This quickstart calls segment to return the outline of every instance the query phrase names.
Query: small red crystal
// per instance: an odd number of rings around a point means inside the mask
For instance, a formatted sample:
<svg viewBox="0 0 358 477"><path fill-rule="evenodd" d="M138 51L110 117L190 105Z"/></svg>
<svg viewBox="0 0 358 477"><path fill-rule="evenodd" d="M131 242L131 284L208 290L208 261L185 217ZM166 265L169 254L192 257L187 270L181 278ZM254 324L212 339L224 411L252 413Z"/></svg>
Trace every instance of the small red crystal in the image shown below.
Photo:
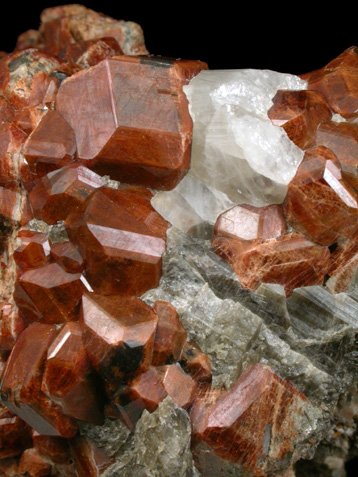
<svg viewBox="0 0 358 477"><path fill-rule="evenodd" d="M96 291L108 295L122 293L139 296L149 289L154 288L158 285L161 274L162 255L165 250L167 223L152 207L147 194L139 194L137 188L128 187L119 190L103 187L95 192L84 205L81 211L70 214L66 221L66 228L71 241L79 247L79 251L85 260L85 273L92 288Z"/></svg>
<svg viewBox="0 0 358 477"><path fill-rule="evenodd" d="M74 163L62 168L51 172L44 176L29 194L29 197L35 217L44 221L49 224L53 224L58 221L65 220L72 211L76 211L95 190L103 186L103 181L98 175L80 164Z"/></svg>
<svg viewBox="0 0 358 477"><path fill-rule="evenodd" d="M307 150L303 160L297 170L296 174L289 184L284 206L286 217L291 226L314 242L321 245L331 245L341 239L349 236L357 229L358 211L358 193L342 178L341 166L334 153L323 145Z"/></svg>
<svg viewBox="0 0 358 477"><path fill-rule="evenodd" d="M21 243L15 250L13 254L17 267L23 270L26 269L35 268L43 266L50 260L50 249L51 245L48 236L43 233L22 229L17 236Z"/></svg>
<svg viewBox="0 0 358 477"><path fill-rule="evenodd" d="M27 324L23 319L19 310L16 305L9 303L2 303L0 306L1 330L0 333L0 349L11 350L21 332L26 328Z"/></svg>
<svg viewBox="0 0 358 477"><path fill-rule="evenodd" d="M71 273L78 273L82 272L84 267L84 263L83 259L78 250L69 240L65 242L60 242L52 244L51 249L51 255L57 263L59 263L63 267L66 272Z"/></svg>
<svg viewBox="0 0 358 477"><path fill-rule="evenodd" d="M139 370L148 369L151 359L154 339L158 318L156 314L151 308L138 298L132 297L110 296L102 296L97 294L83 295L80 322L83 328L83 342L93 367L110 383L119 384L127 377Z"/></svg>
<svg viewBox="0 0 358 477"><path fill-rule="evenodd" d="M0 405L0 459L3 459L20 455L27 447L31 447L31 434L30 429L23 420L18 417L13 415L8 409Z"/></svg>
<svg viewBox="0 0 358 477"><path fill-rule="evenodd" d="M179 407L188 408L193 403L198 389L196 381L189 375L185 373L179 364L173 364L164 367L161 381L164 389L167 393Z"/></svg>
<svg viewBox="0 0 358 477"><path fill-rule="evenodd" d="M313 146L317 127L322 121L328 121L332 115L324 96L319 91L311 91L305 90L301 91L279 90L273 99L273 105L268 112L268 116L274 125L283 127L286 132L288 137L299 147L304 150Z"/></svg>
<svg viewBox="0 0 358 477"><path fill-rule="evenodd" d="M212 379L211 366L210 358L194 343L189 341L184 344L179 361L182 368L185 372L191 375L194 380L200 384L210 383Z"/></svg>
<svg viewBox="0 0 358 477"><path fill-rule="evenodd" d="M42 391L54 402L59 406L66 415L79 420L90 422L97 425L103 424L103 411L101 405L101 396L91 375L92 367L82 342L82 334L80 324L73 322L64 325L48 349L47 358L42 384Z"/></svg>
<svg viewBox="0 0 358 477"><path fill-rule="evenodd" d="M103 449L98 447L93 441L83 436L76 436L75 438L70 440L70 446L77 473L76 475L90 477L98 477L113 461Z"/></svg>
<svg viewBox="0 0 358 477"><path fill-rule="evenodd" d="M38 452L36 448L26 449L22 455L19 464L19 473L22 475L27 475L30 477L49 477L51 474L51 464L42 456Z"/></svg>
<svg viewBox="0 0 358 477"><path fill-rule="evenodd" d="M167 396L167 392L165 391L156 368L151 367L137 376L125 385L121 387L112 402L111 407L115 414L119 416L124 424L132 431L134 431L136 423L145 409L153 413L158 407L159 403Z"/></svg>
<svg viewBox="0 0 358 477"><path fill-rule="evenodd" d="M230 391L213 393L212 399L205 395L198 398L191 411L191 420L193 429L194 451L197 444L203 441L207 444L212 452L225 459L242 465L245 470L255 475L266 475L264 466L268 459L278 463L288 454L293 451L296 435L301 430L297 428L296 417L302 412L306 402L306 398L294 388L290 382L283 380L272 371L268 366L259 364L248 367ZM267 434L271 439L264 438Z"/></svg>
<svg viewBox="0 0 358 477"><path fill-rule="evenodd" d="M165 365L178 360L187 337L187 334L174 307L170 303L161 301L156 301L153 307L158 316L158 323L153 348L152 362L153 366L158 366Z"/></svg>
<svg viewBox="0 0 358 477"><path fill-rule="evenodd" d="M352 123L344 122L337 123L332 121L328 121L320 124L317 129L315 143L318 146L324 146L331 150L336 156L341 166L343 178L354 188L358 190L358 125Z"/></svg>
<svg viewBox="0 0 358 477"><path fill-rule="evenodd" d="M75 135L73 130L58 112L50 110L45 113L37 126L26 141L23 151L25 157L29 164L32 171L41 176L53 170L61 167L73 159L76 149Z"/></svg>
<svg viewBox="0 0 358 477"><path fill-rule="evenodd" d="M111 178L125 182L163 189L172 189L189 169L192 128L192 121L188 111L188 103L182 88L194 76L207 66L199 61L170 60L152 57L119 56L112 59L106 59L99 64L64 81L59 90L56 100L56 107L58 111L71 126L75 132L79 159L101 174L109 174Z"/></svg>
<svg viewBox="0 0 358 477"><path fill-rule="evenodd" d="M80 273L73 274L67 273L61 266L56 263L50 263L42 267L25 271L17 280L14 295L15 301L21 311L24 318L30 323L36 321L51 324L55 323L57 324L78 319L79 305L83 293L87 290L85 281Z"/></svg>
<svg viewBox="0 0 358 477"><path fill-rule="evenodd" d="M346 118L356 117L358 108L358 89L357 85L358 73L358 51L356 47L351 47L323 68L308 74L301 76L308 81L308 89L321 92L325 97L331 110Z"/></svg>
<svg viewBox="0 0 358 477"><path fill-rule="evenodd" d="M254 290L262 283L275 283L283 286L288 297L294 288L322 283L328 269L329 249L313 243L300 234L296 233L288 233L276 239L250 245L245 245L239 240L218 237L214 237L212 244L215 251L231 265L238 277L242 286Z"/></svg>
<svg viewBox="0 0 358 477"><path fill-rule="evenodd" d="M87 68L95 65L107 58L115 56L123 55L123 52L116 40L112 37L104 37L99 39L83 41L76 43L70 43L60 52L59 57L65 61L76 63L83 68Z"/></svg>
<svg viewBox="0 0 358 477"><path fill-rule="evenodd" d="M68 440L60 437L42 435L35 431L33 431L32 434L33 447L37 450L38 454L45 458L54 464L69 464L71 457L70 450Z"/></svg>
<svg viewBox="0 0 358 477"><path fill-rule="evenodd" d="M45 396L41 390L43 371L47 356L47 351L56 334L56 326L34 323L21 333L7 361L2 377L0 394L2 402L15 414L21 418L40 434L58 436L69 438L74 436L77 431L77 426L72 420L65 416L55 404Z"/></svg>

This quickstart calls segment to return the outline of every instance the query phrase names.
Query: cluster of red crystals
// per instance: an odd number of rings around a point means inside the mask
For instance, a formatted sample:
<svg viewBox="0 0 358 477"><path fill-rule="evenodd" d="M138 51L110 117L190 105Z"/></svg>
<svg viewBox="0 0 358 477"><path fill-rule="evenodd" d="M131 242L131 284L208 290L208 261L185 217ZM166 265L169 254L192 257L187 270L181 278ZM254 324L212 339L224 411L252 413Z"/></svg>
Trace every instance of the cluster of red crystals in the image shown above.
<svg viewBox="0 0 358 477"><path fill-rule="evenodd" d="M148 53L144 45L142 32L140 26L131 22L128 23L122 20L118 21L109 17L86 8L81 5L64 5L47 9L42 12L41 17L41 25L38 33L31 30L20 36L17 49L28 48L31 43L52 53L61 56L61 52L70 45L110 37L114 39L118 43L125 54L140 55L144 55Z"/></svg>
<svg viewBox="0 0 358 477"><path fill-rule="evenodd" d="M168 302L159 301L154 304L153 309L157 314L157 325L153 341L151 357L146 368L142 366L133 378L128 380L118 388L117 392L113 395L108 412L112 415L117 416L133 431L144 409L150 412L155 411L160 403L166 396L170 396L179 407L189 409L199 391L201 392L209 386L211 381L211 368L209 358L195 345L186 341L187 334L181 323L174 307Z"/></svg>
<svg viewBox="0 0 358 477"><path fill-rule="evenodd" d="M83 68L87 68L95 65L107 58L124 54L116 40L112 37L105 37L94 40L89 40L78 43L70 43L60 52L59 57L63 60L70 63L76 63Z"/></svg>
<svg viewBox="0 0 358 477"><path fill-rule="evenodd" d="M159 284L168 223L151 207L152 189L173 189L189 169L192 123L182 86L207 66L203 62L134 55L146 53L139 26L100 15L77 4L48 9L43 13L40 31L29 31L19 37L17 51L0 59L0 212L4 225L0 239L1 261L9 276L8 294L1 297L0 360L0 398L5 407L0 409L0 471L5 475L25 474L35 477L57 475L98 477L113 461L89 439L77 433L82 422L101 425L105 417L122 420L132 432L143 411L154 412L167 396L191 414L195 457L204 470L208 456L230 460L255 475L267 475L262 462L278 463L293 451L295 440L295 420L307 401L292 385L278 377L270 368L259 364L248 368L229 392L211 388L211 368L209 358L188 337L172 304L160 300L151 307L138 297ZM356 116L358 96L354 82L358 73L358 51L352 47L320 71L307 75L308 91L278 91L268 117L307 153L290 184L284 204L259 207L241 204L218 217L212 246L231 265L245 288L256 289L262 281L281 284L288 295L297 287L322 283L328 273L331 290L340 291L349 285L358 261L357 231L358 206L356 149L358 136L356 124L333 122L332 112L348 118ZM62 237L50 232L63 220ZM338 245L332 255L328 247Z"/></svg>
<svg viewBox="0 0 358 477"><path fill-rule="evenodd" d="M140 27L132 22L117 21L76 4L44 10L39 31L30 30L19 37L16 51L0 58L0 216L2 220L0 249L5 285L1 289L0 366L1 370L0 399L5 406L0 415L0 474L38 476L56 475L96 477L111 463L111 459L89 439L78 436L79 422L101 425L106 414L123 421L133 429L143 409L153 412L166 396L170 395L178 405L187 408L192 404L197 387L211 380L210 361L195 345L186 343L187 335L174 308L169 303L159 302L152 308L137 297L159 283L168 223L151 207L152 189L169 189L174 187L189 169L192 125L183 86L207 65L199 61L170 60L146 55ZM119 179L132 185L114 183ZM63 231L59 234L52 233L57 227ZM108 174L109 181L97 174Z"/></svg>
<svg viewBox="0 0 358 477"><path fill-rule="evenodd" d="M205 476L214 475L215 467L215 461L212 457L212 453L241 466L245 471L257 476L267 476L266 462L278 462L293 451L295 442L295 420L297 415L303 412L303 408L306 402L306 398L294 388L290 382L281 379L267 366L258 364L248 367L230 391L214 390L203 396L199 396L191 409L191 420L193 429L194 455Z"/></svg>
<svg viewBox="0 0 358 477"><path fill-rule="evenodd" d="M353 118L357 116L358 104L358 89L357 85L358 73L358 51L357 47L351 47L344 52L321 69L301 76L304 79L308 82L308 89L321 92L325 97L330 108L333 112L339 114L345 118Z"/></svg>
<svg viewBox="0 0 358 477"><path fill-rule="evenodd" d="M308 83L308 91L278 91L268 115L273 124L284 128L289 138L305 152L304 157L288 187L281 214L281 228L273 211L279 206L256 208L243 204L223 213L217 220L212 244L215 251L231 265L243 286L255 290L261 282L278 283L284 286L287 296L297 287L323 283L325 276L330 276L326 286L334 293L345 291L352 285L358 261L357 241L358 231L358 126L341 118L337 123L332 113L337 113L349 120L355 119L358 102L358 90L355 85L358 74L358 51L356 46L348 49L322 69L302 76ZM285 234L286 222L294 231ZM335 251L331 254L327 247Z"/></svg>

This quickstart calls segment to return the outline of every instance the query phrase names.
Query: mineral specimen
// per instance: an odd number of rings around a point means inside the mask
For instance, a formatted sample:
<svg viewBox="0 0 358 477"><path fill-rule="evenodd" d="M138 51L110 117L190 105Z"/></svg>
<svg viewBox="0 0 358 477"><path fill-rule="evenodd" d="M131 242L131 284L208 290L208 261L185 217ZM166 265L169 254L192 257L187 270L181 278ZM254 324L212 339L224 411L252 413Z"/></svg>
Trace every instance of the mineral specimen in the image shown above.
<svg viewBox="0 0 358 477"><path fill-rule="evenodd" d="M315 475L344 477L344 461L358 454L356 442L358 406L357 374L358 190L357 104L358 50L352 46L324 68L301 76L254 70L212 71L201 61L148 56L140 27L132 22L118 21L78 5L65 5L44 10L39 31L30 30L19 37L15 52L2 55L0 70L0 472L4 476L129 477L286 477Z"/></svg>

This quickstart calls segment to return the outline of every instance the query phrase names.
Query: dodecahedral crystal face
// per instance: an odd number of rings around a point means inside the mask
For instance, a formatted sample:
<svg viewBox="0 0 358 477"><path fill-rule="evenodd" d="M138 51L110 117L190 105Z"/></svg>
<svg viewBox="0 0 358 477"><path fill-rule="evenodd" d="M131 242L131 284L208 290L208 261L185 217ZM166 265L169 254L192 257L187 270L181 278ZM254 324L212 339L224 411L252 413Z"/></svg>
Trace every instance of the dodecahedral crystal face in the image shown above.
<svg viewBox="0 0 358 477"><path fill-rule="evenodd" d="M5 476L60 477L138 476L259 477L344 474L344 460L356 454L357 310L358 227L357 108L358 48L349 48L325 67L300 77L266 70L209 70L203 62L148 55L140 26L132 22L118 21L78 5L64 5L43 11L40 28L20 34L15 52L0 54L0 474Z"/></svg>
<svg viewBox="0 0 358 477"><path fill-rule="evenodd" d="M43 377L42 387L42 391L60 407L66 415L79 420L90 422L97 424L103 424L102 400L100 390L91 376L92 368L82 340L82 330L78 323L73 322L65 324L49 348L47 355L47 360Z"/></svg>
<svg viewBox="0 0 358 477"><path fill-rule="evenodd" d="M2 376L1 397L2 401L13 413L17 415L41 434L66 437L67 438L73 437L77 431L76 423L68 417L62 414L60 408L41 391L42 373L47 356L47 351L56 333L56 326L34 323L21 334L14 347L8 360Z"/></svg>
<svg viewBox="0 0 358 477"><path fill-rule="evenodd" d="M295 176L288 186L288 192L285 202L285 211L288 221L296 230L301 232L316 243L323 245L331 245L339 240L350 236L357 229L358 209L358 194L345 180L341 170L341 166L334 153L325 147L319 146L307 151L303 160L299 167Z"/></svg>
<svg viewBox="0 0 358 477"><path fill-rule="evenodd" d="M97 189L103 186L103 182L98 175L80 164L74 163L49 173L40 179L39 183L33 188L29 195L30 201L35 218L40 219L49 224L53 224L59 221L66 219L71 212L76 212L91 194Z"/></svg>
<svg viewBox="0 0 358 477"><path fill-rule="evenodd" d="M111 383L119 384L128 376L134 373L140 368L145 369L149 367L151 359L155 332L158 318L155 312L147 305L139 299L134 297L106 296L95 294L83 295L81 311L81 324L83 331L83 341L88 355L94 368L103 375Z"/></svg>
<svg viewBox="0 0 358 477"><path fill-rule="evenodd" d="M273 100L274 104L267 113L274 125L283 127L289 138L299 147L304 150L312 146L314 142L317 127L321 122L329 120L332 115L325 98L321 93L314 91L278 91Z"/></svg>
<svg viewBox="0 0 358 477"><path fill-rule="evenodd" d="M90 284L95 291L108 295L121 293L139 295L158 284L160 279L162 258L165 248L166 232L168 224L150 205L150 195L143 194L135 188L130 187L117 190L105 187L99 189L86 201L82 210L69 215L66 221L66 228L70 238L79 248L81 254L85 260L85 272Z"/></svg>
<svg viewBox="0 0 358 477"><path fill-rule="evenodd" d="M189 166L192 123L187 107L187 100L181 88L205 66L202 62L120 56L113 59L108 59L63 83L57 96L56 105L59 112L75 131L79 159L103 174L108 174L114 179L156 188L172 189L184 175Z"/></svg>

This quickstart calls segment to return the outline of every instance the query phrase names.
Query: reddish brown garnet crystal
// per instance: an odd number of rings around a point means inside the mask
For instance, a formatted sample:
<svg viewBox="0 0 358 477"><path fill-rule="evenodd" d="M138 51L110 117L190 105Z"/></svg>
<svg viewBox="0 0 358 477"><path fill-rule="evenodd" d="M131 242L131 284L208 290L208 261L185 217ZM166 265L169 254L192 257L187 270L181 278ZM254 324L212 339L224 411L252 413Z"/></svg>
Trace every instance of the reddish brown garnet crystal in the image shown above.
<svg viewBox="0 0 358 477"><path fill-rule="evenodd" d="M328 421L346 452L355 433L352 414L358 354L350 352L356 337L355 315L342 313L345 300L353 310L358 296L341 294L337 312L333 296L355 286L358 257L358 125L354 122L358 109L358 57L356 48L349 49L321 70L306 75L308 90L278 90L266 120L268 126L288 136L305 156L292 175L283 204L253 202L235 205L207 223L205 239L176 229L153 207L161 195L176 194L190 168L193 126L186 93L189 81L208 77L207 65L200 61L148 56L140 26L132 22L118 21L78 5L66 5L44 10L39 31L30 30L19 37L14 53L0 55L0 475L11 477L110 477L119 475L140 477L201 476L290 477L295 462L308 456L323 437ZM198 184L215 199L222 200L206 183ZM342 401L345 422L338 421L337 403ZM318 288L323 297L312 304L309 297ZM347 387L352 393L346 403L341 397ZM343 372L342 385L333 379Z"/></svg>

